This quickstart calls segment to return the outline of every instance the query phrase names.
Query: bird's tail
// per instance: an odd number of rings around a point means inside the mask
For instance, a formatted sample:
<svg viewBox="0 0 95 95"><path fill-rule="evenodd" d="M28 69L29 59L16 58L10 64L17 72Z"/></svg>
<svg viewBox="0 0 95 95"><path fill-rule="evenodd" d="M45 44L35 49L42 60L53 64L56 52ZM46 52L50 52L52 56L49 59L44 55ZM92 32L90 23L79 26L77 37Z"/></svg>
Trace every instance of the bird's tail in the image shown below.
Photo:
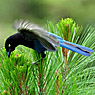
<svg viewBox="0 0 95 95"><path fill-rule="evenodd" d="M68 49L74 52L76 52L83 55L88 56L90 56L90 52L95 52L91 49L80 45L74 43L63 40L62 39L58 39L60 43L60 46L64 48Z"/></svg>
<svg viewBox="0 0 95 95"><path fill-rule="evenodd" d="M68 49L74 52L76 52L83 55L88 56L90 56L90 52L95 52L91 49L80 45L74 43L63 40L62 38L54 34L49 32L50 35L52 35L57 38L57 39L60 43L60 46L64 48Z"/></svg>

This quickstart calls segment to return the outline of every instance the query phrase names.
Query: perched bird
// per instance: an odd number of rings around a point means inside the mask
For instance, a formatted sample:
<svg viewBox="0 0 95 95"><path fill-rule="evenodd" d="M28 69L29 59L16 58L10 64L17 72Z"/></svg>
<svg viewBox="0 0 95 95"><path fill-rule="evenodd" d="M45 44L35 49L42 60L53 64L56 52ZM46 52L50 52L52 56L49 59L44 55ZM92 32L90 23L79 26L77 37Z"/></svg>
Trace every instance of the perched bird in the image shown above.
<svg viewBox="0 0 95 95"><path fill-rule="evenodd" d="M61 46L62 47L70 50L74 52L76 52L85 56L90 56L90 52L95 52L91 49L86 47L70 42L64 40L60 37L52 33L48 32L42 28L37 25L27 21L21 20L17 20L19 21L15 21L14 25L15 29L19 32L17 33L12 35L8 38L7 39L5 43L5 47L8 55L8 57L10 57L10 53L15 50L15 46L16 47L19 45L23 45L25 46L33 49L39 53L41 53L42 58L41 58L42 60L45 56L44 50L45 51L47 50L52 52L56 51L57 47Z"/></svg>

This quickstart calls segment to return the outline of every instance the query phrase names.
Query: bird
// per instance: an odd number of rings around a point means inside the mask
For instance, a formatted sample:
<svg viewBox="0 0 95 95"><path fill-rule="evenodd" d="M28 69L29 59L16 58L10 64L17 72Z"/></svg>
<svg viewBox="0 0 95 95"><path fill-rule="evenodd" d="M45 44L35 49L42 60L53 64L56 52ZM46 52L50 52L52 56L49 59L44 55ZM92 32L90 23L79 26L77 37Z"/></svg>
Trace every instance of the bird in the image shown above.
<svg viewBox="0 0 95 95"><path fill-rule="evenodd" d="M63 39L59 36L57 36L57 35L47 31L48 30L46 30L42 28L38 25L33 23L26 20L16 20L14 24L14 27L18 32L8 37L5 42L5 48L7 52L9 58L11 53L11 52L15 50L15 48L19 45L23 45L29 48L31 48L38 52L40 55L41 53L41 59L40 59L33 63L35 63L39 61L44 58L45 58L46 54L45 55L45 51L55 52L59 46L65 48L74 52L76 52L82 55L86 56L90 56L90 52L94 52L93 50L87 47L82 46L75 43L70 42Z"/></svg>

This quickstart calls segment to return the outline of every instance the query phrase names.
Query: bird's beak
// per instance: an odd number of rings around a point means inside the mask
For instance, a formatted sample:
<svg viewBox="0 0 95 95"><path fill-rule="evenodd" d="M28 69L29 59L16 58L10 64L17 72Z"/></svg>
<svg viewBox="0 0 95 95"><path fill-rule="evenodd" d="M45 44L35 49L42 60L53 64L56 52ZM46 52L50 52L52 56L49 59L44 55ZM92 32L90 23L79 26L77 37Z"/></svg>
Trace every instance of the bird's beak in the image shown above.
<svg viewBox="0 0 95 95"><path fill-rule="evenodd" d="M8 56L9 58L10 56L10 52L7 52Z"/></svg>

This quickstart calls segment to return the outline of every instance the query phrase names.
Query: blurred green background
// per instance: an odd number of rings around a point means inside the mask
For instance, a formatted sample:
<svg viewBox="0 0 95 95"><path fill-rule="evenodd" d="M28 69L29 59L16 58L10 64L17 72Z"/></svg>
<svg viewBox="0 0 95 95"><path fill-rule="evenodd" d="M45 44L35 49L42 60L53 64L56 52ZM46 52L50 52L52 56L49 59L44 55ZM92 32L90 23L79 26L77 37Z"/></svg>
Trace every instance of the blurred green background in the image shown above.
<svg viewBox="0 0 95 95"><path fill-rule="evenodd" d="M8 36L9 36L15 32L16 32L13 28L12 26L15 20L18 19L26 19L31 21L42 26L44 26L47 22L48 21L55 21L57 22L62 19L60 18L65 18L70 17L74 19L79 25L83 25L84 27L88 24L93 25L94 27L95 15L95 0L0 0L0 49L4 44L4 42Z"/></svg>

